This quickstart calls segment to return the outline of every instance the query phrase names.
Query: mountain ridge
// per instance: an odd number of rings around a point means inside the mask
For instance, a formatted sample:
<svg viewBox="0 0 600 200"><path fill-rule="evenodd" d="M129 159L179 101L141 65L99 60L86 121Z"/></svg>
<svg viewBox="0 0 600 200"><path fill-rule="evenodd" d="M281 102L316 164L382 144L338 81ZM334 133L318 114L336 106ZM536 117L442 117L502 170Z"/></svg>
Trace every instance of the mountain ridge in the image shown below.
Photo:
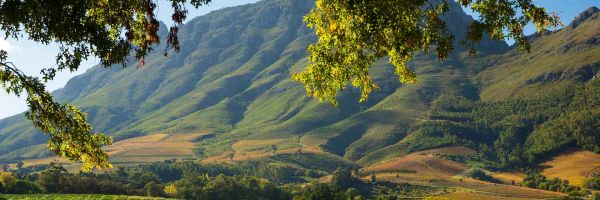
<svg viewBox="0 0 600 200"><path fill-rule="evenodd" d="M574 28L572 34L564 30L533 39L533 54L520 54L500 41L485 40L479 45L477 57L468 56L467 49L457 48L447 61L441 63L431 54L417 54L411 64L418 74L418 83L403 85L393 73L393 68L384 60L377 62L371 71L375 81L380 85L380 90L372 94L367 102L358 104L358 90L349 88L341 94L339 108L320 103L306 96L303 86L289 79L289 74L300 70L306 63L306 46L315 40L313 32L302 23L302 17L313 5L312 1L266 0L254 4L227 8L192 20L181 27L180 38L183 45L180 53L169 52L169 56L165 58L160 51L147 56L146 65L136 69L136 62L124 70L117 66L107 69L97 66L70 80L66 87L54 93L57 100L71 102L87 112L92 125L100 131L111 134L118 140L154 133L208 131L218 133L214 138L200 142L198 149L206 156L218 155L233 148L235 142L251 140L285 139L277 148L282 149L298 146L318 148L337 156L365 165L426 148L447 145L470 145L469 138L454 131L436 130L428 132L432 123L460 124L457 130L470 130L473 125L440 118L436 112L448 113L447 110L433 110L446 96L459 97L472 101L494 102L509 99L516 95L525 95L536 89L557 87L553 83L581 85L590 81L589 77L571 84L573 77L554 79L550 74L556 71L567 71L581 66L571 65L574 61L560 65L547 66L532 55L560 54L587 61L578 64L589 64L589 71L595 72L594 58L589 58L600 48L589 38L596 38L591 30L598 25L591 15ZM27 151L28 146L45 143L45 136L35 130L20 116L0 120L0 154L13 159L16 152ZM462 11L457 4L452 4L453 8L445 17L453 32L464 30L472 19ZM568 45L559 45L548 41L570 34L573 38ZM450 142L434 139L445 136L458 138ZM542 67L534 68L531 63L539 63ZM457 32L457 41L464 35ZM579 52L592 49L583 55ZM529 69L514 66L531 66ZM45 154L33 153L33 157Z"/></svg>

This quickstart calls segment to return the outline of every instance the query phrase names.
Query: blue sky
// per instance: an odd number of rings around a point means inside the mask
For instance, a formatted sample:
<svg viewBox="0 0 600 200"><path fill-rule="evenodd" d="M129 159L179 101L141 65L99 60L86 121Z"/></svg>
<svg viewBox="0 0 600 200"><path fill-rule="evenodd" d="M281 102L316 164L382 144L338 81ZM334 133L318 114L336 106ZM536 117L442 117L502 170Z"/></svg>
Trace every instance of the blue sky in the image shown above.
<svg viewBox="0 0 600 200"><path fill-rule="evenodd" d="M37 75L42 68L54 65L58 47L55 45L44 45L23 39L17 41L12 39L4 40L0 39L0 48L8 51L9 57L9 61L11 61L26 73L32 75ZM537 4L546 7L548 11L557 12L566 25L578 14L584 10L592 6L600 7L600 0L533 0ZM14 115L25 111L27 108L24 98L18 98L12 95L8 95L0 90L0 119L6 117ZM259 0L215 0L212 4L195 9L190 8L188 20L193 18L221 8L251 3ZM86 62L81 66L80 70L74 73L66 72L59 73L57 77L52 82L48 83L48 89L53 90L63 87L70 78L84 72L92 66L98 63L98 59L92 58ZM158 12L158 18L170 25L170 4L165 0L159 0ZM535 30L532 27L528 27L527 32L532 34ZM466 12L475 16L467 10Z"/></svg>

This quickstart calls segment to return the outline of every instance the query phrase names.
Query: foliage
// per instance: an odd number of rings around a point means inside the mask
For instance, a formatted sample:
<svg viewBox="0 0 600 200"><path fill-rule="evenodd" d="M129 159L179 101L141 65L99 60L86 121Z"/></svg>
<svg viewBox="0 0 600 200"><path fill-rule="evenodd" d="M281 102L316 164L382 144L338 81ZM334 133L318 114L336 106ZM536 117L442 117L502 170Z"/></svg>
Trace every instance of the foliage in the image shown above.
<svg viewBox="0 0 600 200"><path fill-rule="evenodd" d="M583 184L582 182L583 187L588 188L586 189L596 190L600 190L600 178L596 177L592 177L584 179Z"/></svg>
<svg viewBox="0 0 600 200"><path fill-rule="evenodd" d="M39 187L44 188L45 191L49 193L59 193L64 192L64 186L66 180L67 172L65 168L60 165L54 163L50 163L46 170L42 171L36 182Z"/></svg>
<svg viewBox="0 0 600 200"><path fill-rule="evenodd" d="M466 175L469 177L479 180L496 183L500 183L502 182L484 172L483 170L476 168L475 169L471 169Z"/></svg>
<svg viewBox="0 0 600 200"><path fill-rule="evenodd" d="M0 193L24 194L28 194L32 193L39 192L39 190L35 185L30 182L23 180L18 179L18 177L16 177L11 173L0 173Z"/></svg>
<svg viewBox="0 0 600 200"><path fill-rule="evenodd" d="M600 190L600 167L597 167L589 173L590 175L583 181L582 186L588 189L595 190Z"/></svg>
<svg viewBox="0 0 600 200"><path fill-rule="evenodd" d="M7 37L21 38L24 31L31 40L43 43L56 42L60 43L62 47L57 59L57 67L42 70L44 82L53 79L57 71L68 69L75 72L83 59L87 59L90 54L99 57L105 66L125 61L132 47L136 45L136 58L141 59L151 49L147 47L154 43L158 43L158 22L154 17L154 10L156 6L152 1L131 1L121 4L115 4L108 1L67 1L56 4L28 2L6 2L2 4L1 28ZM100 168L108 168L107 154L101 151L100 147L111 143L110 138L97 134L92 134L92 128L87 122L85 114L72 106L59 104L53 101L52 96L47 92L43 83L40 79L26 75L11 63L6 61L6 51L0 51L0 60L2 66L0 73L0 80L6 91L19 96L26 92L28 105L30 109L26 116L35 124L33 125L50 136L49 148L57 154L72 160L82 160L85 164L83 170L90 170L96 165ZM175 14L173 20L180 23L185 16L178 2L174 2ZM177 46L176 33L177 28L173 26L171 36L175 38L171 43ZM105 12L112 9L116 12ZM122 34L123 29L126 33Z"/></svg>
<svg viewBox="0 0 600 200"><path fill-rule="evenodd" d="M164 193L169 196L173 196L177 195L177 188L175 184L170 184L166 186L164 190Z"/></svg>
<svg viewBox="0 0 600 200"><path fill-rule="evenodd" d="M293 199L296 200L314 200L325 199L338 200L342 200L349 199L346 197L346 193L342 191L335 187L329 186L331 185L321 184L315 184L306 187L299 193L294 195ZM349 193L350 196L353 196L353 193Z"/></svg>
<svg viewBox="0 0 600 200"><path fill-rule="evenodd" d="M317 181L306 183L297 182L282 184L258 176L248 175L245 171L228 166L204 165L193 163L183 163L163 162L151 164L121 168L115 171L100 174L86 173L81 172L77 174L65 173L61 166L53 164L40 173L37 172L17 175L11 179L28 184L34 188L30 190L17 190L20 194L41 193L82 194L126 195L137 196L162 197L171 197L181 199L316 199L356 199L386 197L403 197L432 195L440 189L424 186L412 185L407 183L399 184L380 182L368 184L353 175L348 169L340 168L332 173L330 181L324 183ZM7 193L15 194L15 190L11 190ZM85 196L76 194L73 198ZM168 173L174 173L176 176L169 176ZM54 181L54 186L48 181Z"/></svg>
<svg viewBox="0 0 600 200"><path fill-rule="evenodd" d="M28 111L27 118L33 122L34 126L49 136L48 148L55 153L74 161L84 161L83 170L90 170L94 168L110 168L107 154L100 149L101 146L111 144L111 139L101 134L94 134L85 114L73 106L56 103L45 88L45 82L53 79L58 71L69 70L73 72L77 70L82 61L92 56L98 57L105 68L121 62L124 67L129 58L130 52L134 52L134 58L144 64L144 58L152 49L152 45L159 43L159 23L154 16L157 11L156 2L149 0L117 1L106 0L102 1L84 1L74 0L51 3L32 1L13 1L3 2L0 6L0 28L7 38L21 39L26 35L30 40L44 44L55 42L61 46L56 61L56 67L42 69L43 80L22 73L20 69L6 60L8 52L0 50L0 85L8 92L18 96L27 95ZM175 23L169 30L167 44L179 52L178 27L185 20L187 13L185 0L172 0L173 13L172 18ZM211 0L190 0L191 4L196 7L209 3Z"/></svg>
<svg viewBox="0 0 600 200"><path fill-rule="evenodd" d="M86 114L73 106L65 104L59 104L53 101L52 96L45 89L45 85L37 78L27 76L10 63L6 63L6 51L0 51L0 65L4 67L4 70L0 69L0 84L5 88L7 92L19 95L25 90L27 97L28 105L30 109L26 114L27 118L32 121L34 126L50 136L48 143L49 149L55 153L74 161L80 160L84 162L83 170L91 170L95 166L102 168L109 168L108 155L99 148L112 143L112 139L101 134L92 134L92 127L86 121Z"/></svg>
<svg viewBox="0 0 600 200"><path fill-rule="evenodd" d="M356 181L354 177L352 177L352 173L349 170L340 168L332 173L330 182L329 183L331 186L336 187L343 191L344 191L351 187L354 183Z"/></svg>
<svg viewBox="0 0 600 200"><path fill-rule="evenodd" d="M136 196L118 195L114 195L92 194L34 194L18 195L10 194L5 196L5 198L17 200L23 199L27 200L31 199L52 200L69 200L92 199L101 199L122 200L163 200L166 198L146 197ZM7 200L2 198L0 196L0 200Z"/></svg>
<svg viewBox="0 0 600 200"><path fill-rule="evenodd" d="M581 197L587 195L588 195L589 191L575 186L571 186L567 180L563 180L556 178L549 179L542 175L538 173L534 172L529 172L527 177L523 179L523 181L520 186L538 189L545 190L560 192L569 194L569 196Z"/></svg>
<svg viewBox="0 0 600 200"><path fill-rule="evenodd" d="M175 182L174 184L177 189L175 197L185 199L288 199L287 194L268 181L250 177L232 176L234 177L221 175L211 178L206 176L189 174L182 179Z"/></svg>
<svg viewBox="0 0 600 200"><path fill-rule="evenodd" d="M443 16L449 9L448 1L417 0L413 1L373 1L317 0L316 6L304 19L314 30L319 39L316 43L309 46L309 65L305 71L293 75L294 79L303 83L309 95L337 105L336 96L350 84L361 89L361 102L366 100L369 93L378 88L369 74L371 66L379 59L387 56L391 64L395 66L395 73L400 76L400 82L416 82L416 73L407 66L415 52L428 52L433 45L438 59L445 60L453 49L453 34L449 31ZM539 31L560 25L557 15L548 14L545 9L534 5L532 1L475 1L465 0L458 2L463 6L468 7L480 14L481 19L473 22L468 29L464 44L480 42L486 32L493 39L511 38L516 40L521 50L529 50L529 44L523 32L523 27L532 21Z"/></svg>
<svg viewBox="0 0 600 200"><path fill-rule="evenodd" d="M488 163L485 167L498 168L509 167L516 168L534 164L567 148L578 147L591 151L598 152L598 146L600 139L597 135L599 125L597 120L600 116L600 103L596 97L600 88L600 80L591 80L585 84L561 87L550 91L538 97L517 96L494 102L482 102L460 97L443 95L434 102L430 115L431 121L425 122L413 128L415 136L407 148L410 152L442 146L453 145L460 145L478 149L483 158L500 164Z"/></svg>
<svg viewBox="0 0 600 200"><path fill-rule="evenodd" d="M421 185L412 185L408 183L404 183L394 184L385 182L381 182L373 186L372 190L376 199L406 199L423 198L427 199L428 197L431 198L431 196L436 196L445 192L446 189L436 187Z"/></svg>

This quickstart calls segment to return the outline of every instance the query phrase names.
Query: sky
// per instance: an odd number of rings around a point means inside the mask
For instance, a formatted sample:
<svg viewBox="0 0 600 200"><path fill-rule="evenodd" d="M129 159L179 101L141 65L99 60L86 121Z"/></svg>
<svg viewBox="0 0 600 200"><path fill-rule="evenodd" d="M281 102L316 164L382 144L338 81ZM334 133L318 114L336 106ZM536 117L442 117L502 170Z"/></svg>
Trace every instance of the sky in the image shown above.
<svg viewBox="0 0 600 200"><path fill-rule="evenodd" d="M39 75L40 70L55 65L55 57L58 52L58 47L56 44L44 45L25 39L16 40L12 39L5 40L0 38L0 49L8 51L8 60L12 62L28 75ZM549 11L558 13L561 18L566 25L579 13L592 6L600 7L600 0L534 0L535 3L544 7ZM7 117L26 111L27 107L24 97L19 98L13 95L8 95L2 90L0 93L0 119ZM253 3L259 0L214 0L211 4L195 9L189 6L188 21L196 17L221 8ZM51 91L64 87L68 80L73 77L82 73L99 62L98 58L92 58L82 64L78 71L74 72L65 71L58 74L55 79L47 84L47 88ZM165 0L159 0L158 11L158 19L169 25L171 24L170 15L170 4ZM536 30L532 27L528 27L526 30L529 35ZM464 10L471 15L476 17L478 16L468 10Z"/></svg>

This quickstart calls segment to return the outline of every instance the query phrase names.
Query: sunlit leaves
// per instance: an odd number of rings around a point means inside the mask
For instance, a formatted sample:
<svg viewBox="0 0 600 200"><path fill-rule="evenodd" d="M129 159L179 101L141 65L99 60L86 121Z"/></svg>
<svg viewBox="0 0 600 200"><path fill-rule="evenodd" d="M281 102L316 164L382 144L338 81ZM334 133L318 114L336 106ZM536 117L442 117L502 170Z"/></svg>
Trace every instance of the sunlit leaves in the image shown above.
<svg viewBox="0 0 600 200"><path fill-rule="evenodd" d="M449 9L449 3L443 0L316 0L316 6L305 18L308 26L314 29L319 40L307 48L310 53L308 67L304 71L292 75L292 78L304 84L308 95L337 105L336 96L350 84L361 89L361 101L365 101L370 93L378 88L373 81L368 71L376 60L386 57L395 68L395 72L402 83L413 83L417 81L416 73L407 65L416 52L429 52L432 48L440 60L446 59L454 48L454 36L449 32L445 22L441 18ZM543 8L537 7L529 0L460 0L459 4L466 6L481 14L482 19L473 22L467 31L467 38L462 44L472 47L487 33L492 39L500 39L511 38L516 40L521 50L528 50L530 47L523 33L523 27L531 21L540 30L559 25L558 17L547 13Z"/></svg>
<svg viewBox="0 0 600 200"><path fill-rule="evenodd" d="M112 143L112 139L102 134L94 133L92 128L87 122L87 115L73 106L54 102L51 95L47 92L43 83L37 78L31 77L24 74L10 63L5 63L6 52L0 50L0 82L7 92L20 95L24 92L28 95L26 100L30 109L26 114L26 117L31 120L34 126L50 136L48 143L49 149L56 154L73 161L82 161L84 165L82 169L86 171L95 168L110 168L111 166L108 162L108 156L105 152L101 150L101 147Z"/></svg>
<svg viewBox="0 0 600 200"><path fill-rule="evenodd" d="M44 44L55 42L60 46L59 53L56 57L56 65L42 70L40 79L25 74L6 59L6 51L0 51L0 85L6 92L19 96L26 94L29 110L25 115L32 121L34 126L49 136L48 147L56 154L73 161L80 161L84 163L83 170L89 170L95 167L102 168L112 167L108 162L108 156L100 147L113 143L110 137L94 132L93 128L88 124L86 114L71 105L55 103L50 93L46 89L43 83L53 79L57 72L64 70L77 71L81 62L92 56L98 57L105 68L117 64L125 64L131 60L144 62L144 58L160 40L158 35L159 23L155 17L157 10L156 1L150 0L24 0L22 1L0 1L0 30L8 37L19 39L26 37L30 40ZM179 52L178 27L187 18L187 10L184 5L188 2L197 7L208 3L212 0L171 0L173 24L167 37L167 48L171 47Z"/></svg>

